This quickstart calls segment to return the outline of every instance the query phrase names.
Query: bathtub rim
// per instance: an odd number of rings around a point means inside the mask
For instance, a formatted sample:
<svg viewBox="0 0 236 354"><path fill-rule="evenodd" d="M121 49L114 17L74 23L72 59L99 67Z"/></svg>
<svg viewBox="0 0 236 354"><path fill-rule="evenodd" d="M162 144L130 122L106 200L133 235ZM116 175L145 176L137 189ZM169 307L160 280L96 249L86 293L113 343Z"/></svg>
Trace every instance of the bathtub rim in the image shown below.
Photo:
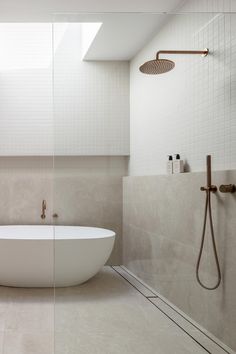
<svg viewBox="0 0 236 354"><path fill-rule="evenodd" d="M31 225L27 224L23 225L18 224L16 225L0 225L0 240L9 241L77 241L75 240L82 241L97 240L102 239L115 238L116 234L113 230L97 227L74 225L41 225L37 224ZM32 231L37 233L33 237L29 235ZM22 233L17 237L13 234L18 232ZM24 231L28 232L28 236L23 235ZM63 235L63 232L68 232L67 237ZM6 234L8 231L8 235L4 235L4 231ZM57 235L57 229L60 232ZM69 236L69 232L73 232L70 234ZM80 231L80 234L77 233Z"/></svg>

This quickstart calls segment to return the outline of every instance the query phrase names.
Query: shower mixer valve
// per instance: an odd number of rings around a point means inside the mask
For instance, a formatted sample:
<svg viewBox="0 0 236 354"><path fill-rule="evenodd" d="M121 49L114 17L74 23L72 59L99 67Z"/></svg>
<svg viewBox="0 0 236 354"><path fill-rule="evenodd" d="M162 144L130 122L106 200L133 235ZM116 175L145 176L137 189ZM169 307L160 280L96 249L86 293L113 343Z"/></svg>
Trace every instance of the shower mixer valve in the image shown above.
<svg viewBox="0 0 236 354"><path fill-rule="evenodd" d="M232 193L236 192L236 185L232 184L224 185L222 184L219 188L220 192L225 193Z"/></svg>

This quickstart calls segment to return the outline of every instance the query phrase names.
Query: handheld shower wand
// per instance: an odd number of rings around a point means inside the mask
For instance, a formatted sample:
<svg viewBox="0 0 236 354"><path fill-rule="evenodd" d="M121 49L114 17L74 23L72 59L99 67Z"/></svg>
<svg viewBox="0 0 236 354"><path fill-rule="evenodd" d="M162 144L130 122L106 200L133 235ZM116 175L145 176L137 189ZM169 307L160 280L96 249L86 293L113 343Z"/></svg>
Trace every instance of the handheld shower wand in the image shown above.
<svg viewBox="0 0 236 354"><path fill-rule="evenodd" d="M207 155L206 161L207 165L207 186L205 187L201 187L201 191L205 191L206 193L205 210L202 235L201 242L201 243L196 269L196 275L198 283L204 288L208 290L214 290L218 288L221 282L221 273L219 261L217 251L214 230L212 215L211 200L211 195L212 191L213 193L217 191L217 187L211 184L211 155ZM213 248L217 271L217 275L218 277L217 282L214 286L210 287L206 286L200 279L199 274L199 270L203 251L206 231L207 215L209 211L210 230Z"/></svg>

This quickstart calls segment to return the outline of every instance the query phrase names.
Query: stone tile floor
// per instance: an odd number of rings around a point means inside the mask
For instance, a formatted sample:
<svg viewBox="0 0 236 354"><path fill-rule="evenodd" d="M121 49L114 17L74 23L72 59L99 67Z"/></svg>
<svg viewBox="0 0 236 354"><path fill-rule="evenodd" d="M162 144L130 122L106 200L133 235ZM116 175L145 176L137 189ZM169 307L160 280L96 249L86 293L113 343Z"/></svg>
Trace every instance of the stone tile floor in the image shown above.
<svg viewBox="0 0 236 354"><path fill-rule="evenodd" d="M105 266L100 273L88 282L76 287L55 289L55 295L53 289L23 289L0 287L0 353L5 354L195 354L210 353L195 341L143 295L113 269Z"/></svg>

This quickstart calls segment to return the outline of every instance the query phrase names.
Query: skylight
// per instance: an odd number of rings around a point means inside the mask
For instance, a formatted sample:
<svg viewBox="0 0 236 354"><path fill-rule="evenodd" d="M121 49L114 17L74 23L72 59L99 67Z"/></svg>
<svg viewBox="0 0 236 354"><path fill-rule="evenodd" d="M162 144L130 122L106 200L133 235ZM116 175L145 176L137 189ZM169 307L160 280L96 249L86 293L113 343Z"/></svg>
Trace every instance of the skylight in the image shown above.
<svg viewBox="0 0 236 354"><path fill-rule="evenodd" d="M103 23L97 22L95 23L81 23L82 41L82 58L84 58L89 49L98 33Z"/></svg>

